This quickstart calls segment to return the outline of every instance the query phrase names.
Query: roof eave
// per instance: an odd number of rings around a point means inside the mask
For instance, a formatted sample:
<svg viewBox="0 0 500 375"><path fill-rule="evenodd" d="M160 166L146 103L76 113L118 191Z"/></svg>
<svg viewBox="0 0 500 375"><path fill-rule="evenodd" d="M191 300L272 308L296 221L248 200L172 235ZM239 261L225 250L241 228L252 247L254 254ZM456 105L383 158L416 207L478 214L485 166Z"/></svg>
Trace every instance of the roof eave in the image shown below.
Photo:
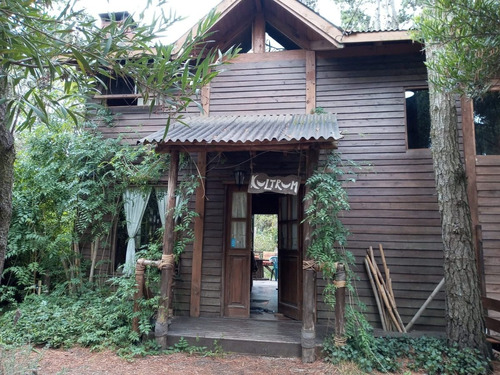
<svg viewBox="0 0 500 375"><path fill-rule="evenodd" d="M413 40L410 35L410 31L406 30L393 30L391 31L377 31L357 32L353 32L349 34L344 35L342 39L342 43L347 44L378 42L384 42L407 41L411 41Z"/></svg>

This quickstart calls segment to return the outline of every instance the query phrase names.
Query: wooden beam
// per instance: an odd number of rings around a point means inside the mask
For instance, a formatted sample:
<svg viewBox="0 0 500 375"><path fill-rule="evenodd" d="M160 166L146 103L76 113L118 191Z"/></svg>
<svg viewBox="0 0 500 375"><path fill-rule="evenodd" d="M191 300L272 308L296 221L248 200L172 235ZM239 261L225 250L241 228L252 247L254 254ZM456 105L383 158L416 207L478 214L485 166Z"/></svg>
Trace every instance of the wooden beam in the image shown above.
<svg viewBox="0 0 500 375"><path fill-rule="evenodd" d="M216 144L212 145L202 144L191 144L187 143L171 145L165 145L159 144L156 148L156 152L161 153L167 153L176 150L190 152L198 152L202 151L211 152L251 151L275 151L279 152L305 150L309 149L310 147L314 145L320 149L338 149L338 141L315 142L311 141L312 142L307 142L287 144L238 144Z"/></svg>
<svg viewBox="0 0 500 375"><path fill-rule="evenodd" d="M265 53L265 21L263 13L257 13L255 16L252 29L252 49L254 53Z"/></svg>
<svg viewBox="0 0 500 375"><path fill-rule="evenodd" d="M305 23L309 27L338 48L342 48L343 44L339 41L342 36L343 32L338 28L322 17L309 9L299 2L295 0L273 0L279 5L295 17Z"/></svg>
<svg viewBox="0 0 500 375"><path fill-rule="evenodd" d="M191 317L200 317L200 311L201 288L202 266L203 240L204 233L205 193L206 171L206 152L198 152L197 165L199 177L199 185L196 191L195 211L197 215L194 222L194 234L193 253L192 264L191 287L190 314Z"/></svg>
<svg viewBox="0 0 500 375"><path fill-rule="evenodd" d="M370 32L356 32L343 36L341 40L344 44L353 43L380 42L379 41L385 42L390 41L411 41L410 32L405 30L400 30L398 31L392 31Z"/></svg>
<svg viewBox="0 0 500 375"><path fill-rule="evenodd" d="M210 92L211 92L210 88L210 84L206 84L208 85L203 86L201 90L201 102L203 110L203 115L205 116L209 116L210 112Z"/></svg>
<svg viewBox="0 0 500 375"><path fill-rule="evenodd" d="M173 253L175 236L174 238L174 222L175 194L177 183L179 159L179 151L173 150L170 156L170 164L168 180L167 200L165 226L163 241L163 250L162 263L164 264L161 268L161 279L160 302L157 319L155 327L155 335L157 343L163 349L167 349L168 320L169 316L169 311L172 300L172 287L174 271Z"/></svg>
<svg viewBox="0 0 500 375"><path fill-rule="evenodd" d="M316 107L316 55L314 51L307 51L306 54L306 114L313 113Z"/></svg>
<svg viewBox="0 0 500 375"><path fill-rule="evenodd" d="M275 28L282 33L289 39L300 47L304 50L310 50L310 42L307 38L305 32L293 28L278 18L267 14L266 18L269 23ZM332 44L332 48L336 48Z"/></svg>
<svg viewBox="0 0 500 375"><path fill-rule="evenodd" d="M465 169L467 180L467 192L470 210L473 232L473 242L475 246L476 261L478 266L478 271L481 271L479 266L483 260L480 257L480 250L478 245L476 229L479 224L477 187L476 164L476 156L475 133L473 114L473 104L472 100L463 97L461 101L462 117L462 122L463 142L465 165ZM480 274L480 279L484 276Z"/></svg>
<svg viewBox="0 0 500 375"><path fill-rule="evenodd" d="M294 50L290 51L282 51L270 53L256 54L257 53L241 54L235 58L229 61L231 64L242 63L265 62L272 61L278 61L305 60L305 51L301 50Z"/></svg>
<svg viewBox="0 0 500 375"><path fill-rule="evenodd" d="M307 363L315 362L315 341L316 333L315 329L316 313L316 287L315 282L316 272L309 268L303 270L303 303L302 326L302 362ZM309 178L317 168L319 160L319 149L313 148L307 152L306 171L306 178ZM307 254L308 249L312 241L312 227L304 220L303 229L303 244L304 260L308 259ZM303 208L304 213L308 210L312 203L310 199L304 202ZM307 184L305 190L305 196L311 190Z"/></svg>
<svg viewBox="0 0 500 375"><path fill-rule="evenodd" d="M255 0L255 3L256 9L258 13L262 12L262 5L261 0Z"/></svg>

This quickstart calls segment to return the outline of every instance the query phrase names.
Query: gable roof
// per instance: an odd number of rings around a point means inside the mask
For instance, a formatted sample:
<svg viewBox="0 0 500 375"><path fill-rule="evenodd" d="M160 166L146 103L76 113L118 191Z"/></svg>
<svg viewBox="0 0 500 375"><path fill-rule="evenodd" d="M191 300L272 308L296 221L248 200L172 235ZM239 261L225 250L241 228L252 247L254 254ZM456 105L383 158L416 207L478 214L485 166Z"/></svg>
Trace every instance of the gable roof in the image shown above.
<svg viewBox="0 0 500 375"><path fill-rule="evenodd" d="M375 43L391 41L411 40L408 32L403 30L396 30L372 32L353 32L347 33L324 18L297 0L223 0L215 8L215 12L220 15L210 32L214 32L210 35L211 46L224 50L234 45L240 45L244 51L251 49L252 31L252 25L256 15L262 14L267 25L266 30L270 36L287 49L322 50L334 50L342 47L346 44L364 43L371 42ZM190 33L195 34L197 29L197 24L176 41L174 51L178 50L183 44Z"/></svg>
<svg viewBox="0 0 500 375"><path fill-rule="evenodd" d="M336 148L338 140L342 138L340 134L335 114L312 114L310 115L242 115L220 116L197 116L181 120L187 125L177 122L171 125L165 138L165 130L160 130L142 139L138 143L155 143L157 151L164 152L174 148L181 148L187 150L203 149L208 151L217 149L218 150L236 151L241 150L256 150L263 146L267 149L296 149L307 148L313 143L322 148Z"/></svg>
<svg viewBox="0 0 500 375"><path fill-rule="evenodd" d="M210 31L214 32L209 39L222 50L226 49L242 40L244 44L251 41L252 24L256 14L262 13L267 24L270 35L283 45L292 42L297 48L310 50L323 49L332 49L341 48L343 44L338 41L342 35L343 31L297 0L224 0L214 8L219 17L217 21ZM176 47L174 51L180 48L190 33L195 34L197 29L197 24L189 30L175 43Z"/></svg>

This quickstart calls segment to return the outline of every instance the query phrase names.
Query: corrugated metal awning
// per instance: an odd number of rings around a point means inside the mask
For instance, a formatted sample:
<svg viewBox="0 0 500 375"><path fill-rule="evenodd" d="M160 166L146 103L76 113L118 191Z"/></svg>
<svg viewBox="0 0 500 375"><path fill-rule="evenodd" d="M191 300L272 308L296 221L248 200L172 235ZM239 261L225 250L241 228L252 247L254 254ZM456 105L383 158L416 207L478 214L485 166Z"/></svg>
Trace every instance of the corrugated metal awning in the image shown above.
<svg viewBox="0 0 500 375"><path fill-rule="evenodd" d="M205 149L228 148L247 146L251 149L264 146L279 146L291 148L313 144L317 144L323 148L336 148L337 142L342 136L339 131L336 116L331 114L313 114L311 115L251 115L229 116L200 116L187 118L182 120L186 125L177 122L171 125L164 140L164 130L158 131L139 141L141 143L155 143L159 151L179 147L186 149L200 147Z"/></svg>

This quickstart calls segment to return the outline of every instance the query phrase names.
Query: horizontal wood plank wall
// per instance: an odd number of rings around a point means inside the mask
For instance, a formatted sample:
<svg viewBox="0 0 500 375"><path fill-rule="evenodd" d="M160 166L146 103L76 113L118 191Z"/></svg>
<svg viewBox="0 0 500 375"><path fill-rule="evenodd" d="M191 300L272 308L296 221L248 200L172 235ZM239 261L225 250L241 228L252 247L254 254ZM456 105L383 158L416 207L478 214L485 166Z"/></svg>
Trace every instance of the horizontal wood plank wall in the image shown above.
<svg viewBox="0 0 500 375"><path fill-rule="evenodd" d="M479 154L476 158L476 170L478 202L478 221L482 228L483 254L487 297L494 299L500 300L500 232L499 228L500 218L500 155L484 156Z"/></svg>
<svg viewBox="0 0 500 375"><path fill-rule="evenodd" d="M98 130L107 138L114 138L121 137L124 143L135 144L137 140L147 136L161 129L165 128L168 117L165 112L157 112L149 113L149 107L145 106L118 106L114 107L108 107L111 113L115 115L111 124L101 123ZM195 104L191 104L183 114L184 117L191 116L197 116L201 115L200 111Z"/></svg>
<svg viewBox="0 0 500 375"><path fill-rule="evenodd" d="M357 274L361 278L357 283L357 289L362 301L367 305L367 317L372 324L381 327L373 295L363 264L363 258L369 245L378 248L379 242L383 244L391 273L396 300L402 320L406 325L443 277L441 231L430 149L407 150L405 120L405 88L426 86L426 71L420 57L387 57L338 59L317 56L317 106L337 115L339 126L345 137L340 143L340 151L345 159L371 163L359 175L356 183L347 185L351 210L344 214L343 221L351 233L347 248L356 255ZM440 329L444 327L444 295L441 291L417 322L414 329ZM318 317L320 322L324 322L331 316L321 297L324 281L318 278Z"/></svg>
<svg viewBox="0 0 500 375"><path fill-rule="evenodd" d="M224 66L224 71L211 82L210 105L210 115L251 114L305 114L306 98L305 83L306 79L305 56L304 51L287 51L287 53L269 53L265 55L273 55L273 59L262 61L253 61L253 56L248 57L244 56L234 63Z"/></svg>

